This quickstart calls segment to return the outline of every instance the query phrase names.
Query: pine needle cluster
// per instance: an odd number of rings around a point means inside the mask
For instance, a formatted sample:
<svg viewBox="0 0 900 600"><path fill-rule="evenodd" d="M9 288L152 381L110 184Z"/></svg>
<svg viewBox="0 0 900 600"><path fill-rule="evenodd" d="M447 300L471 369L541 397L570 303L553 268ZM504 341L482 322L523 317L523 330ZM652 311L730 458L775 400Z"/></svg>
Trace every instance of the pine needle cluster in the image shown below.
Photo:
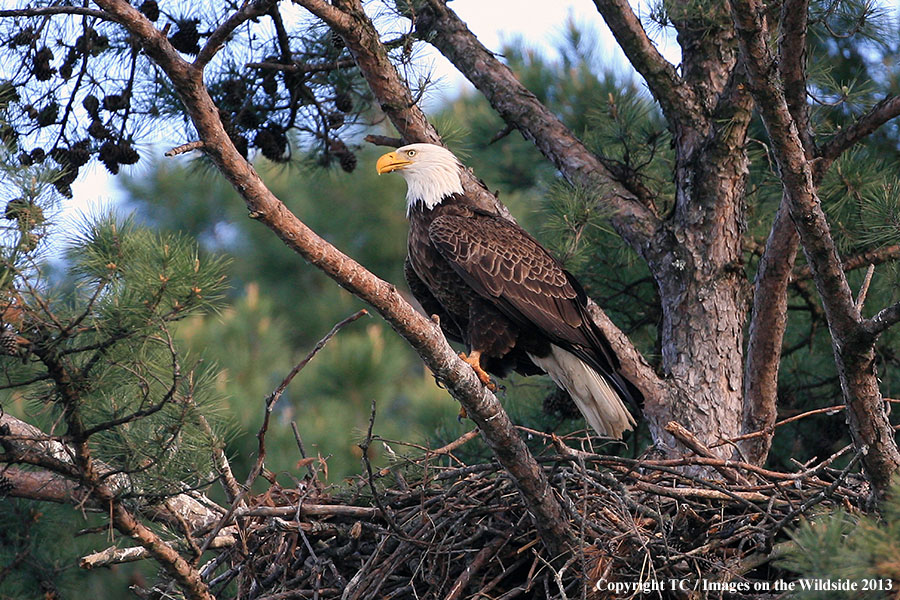
<svg viewBox="0 0 900 600"><path fill-rule="evenodd" d="M216 477L211 463L213 445L220 444L213 367L182 352L171 331L175 322L192 314L214 310L224 291L223 260L199 254L194 244L181 236L153 234L128 220L108 215L84 223L72 237L66 257L68 270L62 281L44 276L45 266L32 256L3 247L3 336L13 336L17 344L1 358L5 409L26 412L49 431L85 443L104 470L124 475L116 480L117 493L144 498L178 493Z"/></svg>
<svg viewBox="0 0 900 600"><path fill-rule="evenodd" d="M895 483L891 493L881 506L881 515L863 515L841 509L836 511L822 514L807 520L791 534L794 544L780 565L813 581L834 582L847 579L857 584L857 592L818 590L799 590L796 598L884 598L897 596L895 587L900 579L900 498L900 485Z"/></svg>

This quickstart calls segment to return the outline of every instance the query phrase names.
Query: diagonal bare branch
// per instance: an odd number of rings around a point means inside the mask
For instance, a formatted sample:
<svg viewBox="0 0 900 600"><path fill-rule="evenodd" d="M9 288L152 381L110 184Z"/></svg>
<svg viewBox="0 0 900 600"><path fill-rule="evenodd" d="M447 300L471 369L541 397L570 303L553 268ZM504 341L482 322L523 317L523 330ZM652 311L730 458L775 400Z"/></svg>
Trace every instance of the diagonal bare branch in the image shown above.
<svg viewBox="0 0 900 600"><path fill-rule="evenodd" d="M692 127L698 115L704 113L693 91L679 76L675 67L664 58L650 39L627 0L594 0L595 5L635 70L644 78L653 96L658 101L667 120L677 127Z"/></svg>
<svg viewBox="0 0 900 600"><path fill-rule="evenodd" d="M776 409L778 376L782 353L782 345L787 323L787 290L799 244L799 238L784 200L777 213L758 267L755 283L745 362L743 423L742 428L745 432L765 430L767 434L750 439L742 444L743 451L749 461L758 464L764 462L770 448L777 414Z"/></svg>
<svg viewBox="0 0 900 600"><path fill-rule="evenodd" d="M643 203L616 181L604 166L585 146L533 93L520 83L511 70L481 43L465 24L445 3L438 0L431 0L417 12L416 29L418 35L433 45L471 81L504 120L518 129L557 167L570 182L608 190L602 199L613 211L612 222L619 234L640 253L660 224L652 209Z"/></svg>
<svg viewBox="0 0 900 600"><path fill-rule="evenodd" d="M900 96L892 95L885 98L876 104L865 114L859 117L855 123L840 131L819 149L814 175L817 181L821 180L827 170L841 154L891 120L900 115Z"/></svg>
<svg viewBox="0 0 900 600"><path fill-rule="evenodd" d="M877 266L884 263L900 260L900 243L866 251L844 258L842 262L842 268L845 272L859 269L867 266L871 264ZM809 265L803 265L795 270L792 276L792 281L799 281L810 279L812 275Z"/></svg>
<svg viewBox="0 0 900 600"><path fill-rule="evenodd" d="M74 15L92 17L108 21L119 21L114 16L109 13L102 10L91 9L86 7L70 6L47 6L43 7L35 7L22 9L0 10L0 18L13 17L28 17L61 15Z"/></svg>
<svg viewBox="0 0 900 600"><path fill-rule="evenodd" d="M782 3L778 55L778 65L784 84L785 97L788 107L796 122L799 133L808 157L812 157L814 146L809 120L807 97L807 39L809 0L786 0Z"/></svg>

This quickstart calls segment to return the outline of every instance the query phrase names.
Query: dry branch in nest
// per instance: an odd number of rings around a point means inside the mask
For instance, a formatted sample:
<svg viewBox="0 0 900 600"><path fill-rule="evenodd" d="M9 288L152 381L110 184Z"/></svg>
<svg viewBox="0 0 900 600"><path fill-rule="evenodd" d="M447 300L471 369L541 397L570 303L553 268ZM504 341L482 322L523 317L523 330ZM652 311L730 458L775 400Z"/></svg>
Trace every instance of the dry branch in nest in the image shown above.
<svg viewBox="0 0 900 600"><path fill-rule="evenodd" d="M314 477L307 477L295 490L274 486L233 513L243 540L221 550L201 570L216 598L311 598L351 600L405 598L539 598L615 597L595 589L598 580L605 591L612 583L669 585L673 581L753 584L786 576L770 563L790 543L784 530L816 506L861 507L870 491L861 476L851 473L859 458L855 456L842 470L831 466L849 447L817 465L798 466L798 472L782 473L747 464L701 456L665 460L621 458L574 449L555 436L547 436L539 459L579 538L579 550L566 557L549 557L510 477L494 462L468 464L458 458L461 448L477 437L472 431L443 449L397 458L391 466L359 480L337 491L322 488ZM735 481L706 479L685 474L687 466L732 470ZM682 597L667 590L664 597ZM567 443L586 443L574 437Z"/></svg>

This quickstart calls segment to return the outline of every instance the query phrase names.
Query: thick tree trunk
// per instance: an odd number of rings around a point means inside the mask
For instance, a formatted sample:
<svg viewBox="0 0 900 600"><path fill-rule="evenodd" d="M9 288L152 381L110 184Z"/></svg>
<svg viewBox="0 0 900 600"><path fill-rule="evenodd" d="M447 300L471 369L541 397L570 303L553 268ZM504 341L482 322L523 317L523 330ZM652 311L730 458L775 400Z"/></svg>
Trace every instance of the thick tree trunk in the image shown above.
<svg viewBox="0 0 900 600"><path fill-rule="evenodd" d="M687 26L679 38L695 50L683 73L702 103L710 108L692 122L678 121L673 126L676 148L676 202L674 212L657 237L649 262L659 290L662 312L660 335L663 372L680 391L681 399L670 404L665 415L650 415L649 424L656 438L669 445L675 441L664 429L668 420L677 420L707 445L742 434L744 350L743 331L748 311L746 279L743 270L742 239L746 226L743 202L749 161L744 148L751 112L751 100L735 76L735 40L728 29L698 32ZM719 452L730 457L732 448L726 445Z"/></svg>
<svg viewBox="0 0 900 600"><path fill-rule="evenodd" d="M739 268L742 222L740 211L744 186L743 172L733 170L728 174L706 173L706 180L717 189L708 189L702 184L690 189L687 184L680 190L687 198L678 219L683 226L667 231L656 244L656 248L664 249L654 270L661 300L662 320L660 331L663 374L672 380L683 396L679 401L670 403L667 412L650 418L650 425L656 439L669 443L675 442L663 429L669 419L678 421L708 445L740 434L743 405L743 327L747 317L746 283ZM721 208L709 214L702 206L698 194L715 199ZM723 451L730 455L730 447Z"/></svg>

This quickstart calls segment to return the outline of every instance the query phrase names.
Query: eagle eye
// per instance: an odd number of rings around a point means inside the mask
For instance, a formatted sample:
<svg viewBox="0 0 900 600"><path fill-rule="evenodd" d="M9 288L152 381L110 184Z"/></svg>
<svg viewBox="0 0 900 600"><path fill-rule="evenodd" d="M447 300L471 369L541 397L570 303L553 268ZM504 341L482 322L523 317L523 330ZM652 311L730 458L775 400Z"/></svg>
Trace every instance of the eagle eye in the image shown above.
<svg viewBox="0 0 900 600"><path fill-rule="evenodd" d="M416 155L416 151L414 150L408 150L406 153L410 158L415 156Z"/></svg>

